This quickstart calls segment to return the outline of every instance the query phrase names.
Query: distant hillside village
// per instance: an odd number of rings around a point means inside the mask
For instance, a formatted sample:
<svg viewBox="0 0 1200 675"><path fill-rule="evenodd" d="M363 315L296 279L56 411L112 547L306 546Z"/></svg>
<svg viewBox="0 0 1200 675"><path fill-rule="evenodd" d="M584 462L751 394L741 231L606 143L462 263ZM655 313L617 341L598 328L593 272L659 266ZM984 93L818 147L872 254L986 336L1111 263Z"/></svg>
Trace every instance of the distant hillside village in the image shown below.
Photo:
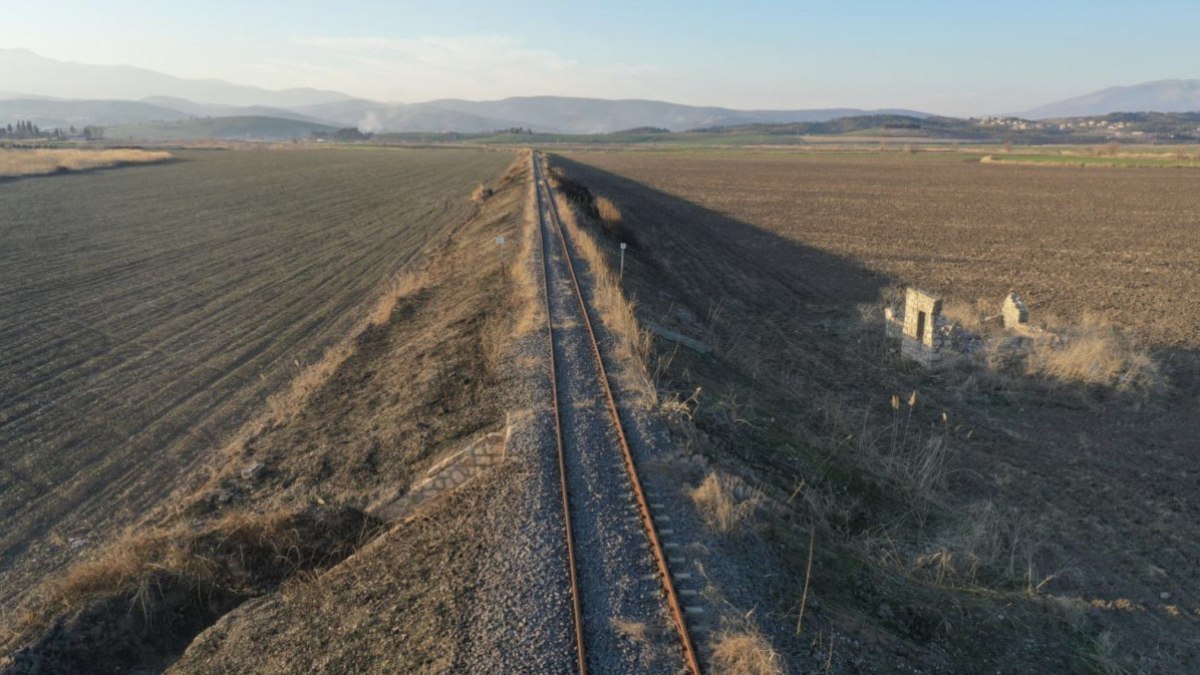
<svg viewBox="0 0 1200 675"><path fill-rule="evenodd" d="M1165 113L1144 112L1140 113L1113 113L1101 116L1032 120L1012 116L973 118L969 120L980 127L999 131L1028 132L1043 132L1053 134L1088 135L1102 135L1111 139L1156 140L1193 142L1200 137L1200 113Z"/></svg>
<svg viewBox="0 0 1200 675"><path fill-rule="evenodd" d="M66 130L57 127L52 129L41 129L30 120L18 120L15 124L11 123L0 127L0 140L99 140L103 138L103 128L96 126L85 126L79 129L74 126L69 126Z"/></svg>
<svg viewBox="0 0 1200 675"><path fill-rule="evenodd" d="M976 121L980 126L1019 130L1046 130L1069 131L1075 130L1084 131L1106 132L1117 137L1123 136L1138 137L1146 135L1145 131L1133 129L1134 122L1090 118L1080 119L1071 119L1052 121L1034 121L1013 117L985 117Z"/></svg>

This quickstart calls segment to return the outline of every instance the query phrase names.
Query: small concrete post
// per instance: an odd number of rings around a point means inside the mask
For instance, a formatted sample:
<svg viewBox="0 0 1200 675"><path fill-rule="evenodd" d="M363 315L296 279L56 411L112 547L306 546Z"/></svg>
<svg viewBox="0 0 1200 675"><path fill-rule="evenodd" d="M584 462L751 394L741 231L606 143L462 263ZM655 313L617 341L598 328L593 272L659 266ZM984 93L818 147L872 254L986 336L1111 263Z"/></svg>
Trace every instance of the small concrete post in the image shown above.
<svg viewBox="0 0 1200 675"><path fill-rule="evenodd" d="M627 246L623 241L620 245L620 265L619 280L623 279L623 274L625 258L625 253Z"/></svg>

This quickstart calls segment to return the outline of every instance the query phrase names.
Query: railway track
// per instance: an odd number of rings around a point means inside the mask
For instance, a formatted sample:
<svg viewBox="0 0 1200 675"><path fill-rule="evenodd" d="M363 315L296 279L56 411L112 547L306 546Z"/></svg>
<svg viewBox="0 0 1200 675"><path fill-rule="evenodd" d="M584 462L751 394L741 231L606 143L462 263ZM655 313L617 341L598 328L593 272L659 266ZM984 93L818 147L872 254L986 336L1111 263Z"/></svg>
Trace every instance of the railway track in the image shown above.
<svg viewBox="0 0 1200 675"><path fill-rule="evenodd" d="M572 258L571 248L537 153L532 157L536 192L544 283L556 441L578 672L589 673L589 664L601 665L600 670L647 666L647 650L631 646L620 635L619 621L648 624L662 619L663 608L678 640L685 671L699 675L701 668L653 515L641 482L609 379L591 315ZM619 515L631 506L637 516ZM657 580L658 590L644 586ZM615 475L623 471L625 481Z"/></svg>

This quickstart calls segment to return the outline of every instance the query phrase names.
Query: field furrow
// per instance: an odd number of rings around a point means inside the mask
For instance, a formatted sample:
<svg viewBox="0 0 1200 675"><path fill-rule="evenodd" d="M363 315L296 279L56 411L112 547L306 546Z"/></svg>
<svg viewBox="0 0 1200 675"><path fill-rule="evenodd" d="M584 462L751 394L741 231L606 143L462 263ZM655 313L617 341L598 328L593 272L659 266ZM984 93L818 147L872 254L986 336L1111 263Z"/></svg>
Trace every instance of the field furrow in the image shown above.
<svg viewBox="0 0 1200 675"><path fill-rule="evenodd" d="M145 507L174 486L167 478L215 446L273 392L347 330L382 281L397 271L431 235L466 217L474 209L467 197L474 185L495 176L512 158L506 153L463 150L325 149L269 152L192 151L176 153L179 162L89 174L30 179L0 186L0 507L7 526L0 534L0 603L11 601L27 583L72 553L44 536L51 530L62 537L87 536L91 527L119 524L128 513Z"/></svg>

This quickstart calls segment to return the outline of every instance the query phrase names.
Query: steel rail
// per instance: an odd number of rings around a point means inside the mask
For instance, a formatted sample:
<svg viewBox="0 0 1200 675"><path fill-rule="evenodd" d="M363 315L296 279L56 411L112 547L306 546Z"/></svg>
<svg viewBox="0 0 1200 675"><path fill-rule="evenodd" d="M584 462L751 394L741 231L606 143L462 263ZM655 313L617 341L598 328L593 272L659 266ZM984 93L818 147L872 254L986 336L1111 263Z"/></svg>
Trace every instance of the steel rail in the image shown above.
<svg viewBox="0 0 1200 675"><path fill-rule="evenodd" d="M644 492L610 384L603 358L593 327L588 306L584 299L565 236L560 216L549 184L543 178L542 183L546 194L550 217L562 246L568 269L581 310L594 357L596 367L614 429L620 445L626 470L636 499L642 524L647 535L671 616L681 642L688 671L694 675L701 675L701 668L696 650L687 627L682 604L674 585L665 553L658 537L649 503ZM536 168L535 178L543 176L536 154L533 160Z"/></svg>
<svg viewBox="0 0 1200 675"><path fill-rule="evenodd" d="M557 447L557 457L559 472L572 600L573 619L576 637L577 661L580 675L587 675L586 651L582 620L580 593L576 559L574 551L574 539L571 521L563 435L557 383L557 358L555 353L553 321L551 311L549 276L549 257L542 225L545 212L542 191L543 182L538 162L534 159L534 177L539 226L539 238L542 251L547 327L550 357L550 378Z"/></svg>

